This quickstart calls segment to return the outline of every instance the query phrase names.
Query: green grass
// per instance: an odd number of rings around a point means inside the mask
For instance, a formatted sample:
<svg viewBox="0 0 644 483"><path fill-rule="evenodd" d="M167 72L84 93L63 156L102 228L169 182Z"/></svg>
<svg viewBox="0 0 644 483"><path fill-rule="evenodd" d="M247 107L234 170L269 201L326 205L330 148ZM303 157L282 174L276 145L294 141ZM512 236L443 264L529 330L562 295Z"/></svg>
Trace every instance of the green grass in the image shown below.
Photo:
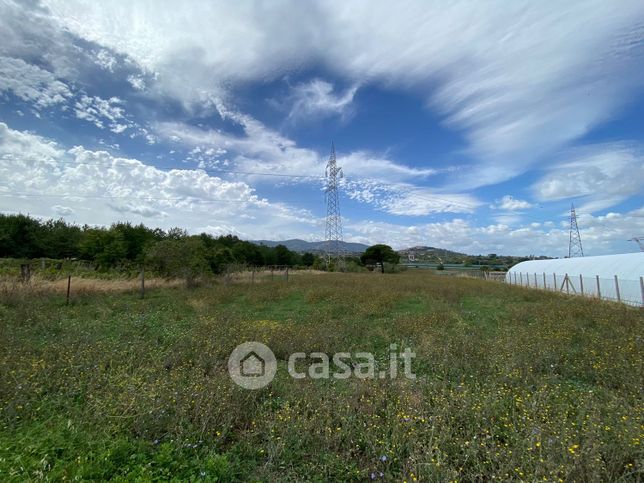
<svg viewBox="0 0 644 483"><path fill-rule="evenodd" d="M282 280L185 289L154 289L141 301L135 293L89 293L76 296L68 307L62 294L33 297L4 294L0 301L0 480L6 481L78 479L248 481L323 481L376 479L380 481L514 480L581 481L637 481L642 471L642 400L644 325L641 311L620 305L569 297L485 281L445 277L414 271L390 275L362 274L293 275L287 284ZM418 379L372 380L294 380L287 375L286 361L292 352L372 352L379 362L387 361L391 342L417 352L413 367ZM278 375L268 387L253 392L239 388L227 377L227 357L236 345L249 339L266 343L278 357Z"/></svg>

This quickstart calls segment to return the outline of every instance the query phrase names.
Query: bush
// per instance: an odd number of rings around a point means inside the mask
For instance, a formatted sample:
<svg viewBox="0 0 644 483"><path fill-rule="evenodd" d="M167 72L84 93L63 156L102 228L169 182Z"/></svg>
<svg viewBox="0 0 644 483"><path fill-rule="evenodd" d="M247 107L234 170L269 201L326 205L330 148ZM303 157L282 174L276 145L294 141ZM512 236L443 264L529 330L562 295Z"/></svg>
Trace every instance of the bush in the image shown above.
<svg viewBox="0 0 644 483"><path fill-rule="evenodd" d="M201 276L210 269L206 256L206 250L201 240L197 237L190 237L176 240L165 240L157 243L148 250L147 257L147 262L152 269L161 275L168 278L182 278L186 280L187 286L195 286L197 277Z"/></svg>

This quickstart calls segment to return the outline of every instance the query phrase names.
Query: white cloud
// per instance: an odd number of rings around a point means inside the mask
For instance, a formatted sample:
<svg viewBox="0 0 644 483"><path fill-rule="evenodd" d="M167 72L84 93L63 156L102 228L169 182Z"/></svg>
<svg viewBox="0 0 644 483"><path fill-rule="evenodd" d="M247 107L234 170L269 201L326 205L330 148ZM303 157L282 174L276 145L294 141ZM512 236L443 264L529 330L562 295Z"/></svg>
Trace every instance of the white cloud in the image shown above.
<svg viewBox="0 0 644 483"><path fill-rule="evenodd" d="M352 103L358 88L357 86L350 87L343 93L335 93L333 85L330 83L320 79L314 79L309 82L299 84L292 88L292 91L288 99L292 104L289 115L290 119L296 121L310 119L310 118L317 119L335 115L340 116L343 120L351 116L353 112Z"/></svg>
<svg viewBox="0 0 644 483"><path fill-rule="evenodd" d="M513 227L503 223L479 226L458 218L450 221L413 225L403 225L384 222L366 221L349 224L346 228L346 240L360 242L368 244L387 243L398 249L421 245L445 248L469 254L479 254L496 253L518 255L545 255L562 257L567 255L569 236L567 226L557 227L555 223L549 221L538 226L531 224ZM599 255L615 253L616 249L621 252L636 251L636 245L627 241L632 235L633 231L644 233L644 217L639 209L624 214L612 213L602 216L583 215L579 220L581 236L586 255Z"/></svg>
<svg viewBox="0 0 644 483"><path fill-rule="evenodd" d="M444 116L448 124L462 131L470 145L470 154L478 161L471 171L457 173L461 187L472 187L499 182L525 171L540 158L588 132L593 127L610 117L644 82L640 44L644 6L640 0L622 0L617 9L612 2L572 0L555 8L546 3L497 1L477 4L465 1L431 4L421 1L331 3L327 2L231 3L216 4L182 3L181 15L166 14L175 4L123 4L50 0L46 2L60 24L84 38L131 57L148 72L157 72L159 84L165 91L187 103L201 102L213 95L226 96L228 85L249 81L267 81L292 71L320 65L351 82L380 84L417 93Z"/></svg>
<svg viewBox="0 0 644 483"><path fill-rule="evenodd" d="M126 202L121 204L113 203L108 203L108 206L114 210L120 213L131 213L136 215L140 215L147 218L162 218L168 216L166 212L152 207L146 204L138 204L130 202Z"/></svg>
<svg viewBox="0 0 644 483"><path fill-rule="evenodd" d="M126 118L122 100L116 97L112 97L108 99L103 99L97 96L91 96L83 95L75 104L74 108L76 117L92 123L97 127L101 129L109 127L111 131L118 134L123 132L129 127L133 126L133 123Z"/></svg>
<svg viewBox="0 0 644 483"><path fill-rule="evenodd" d="M117 64L117 59L108 51L104 49L100 49L96 55L95 63L103 69L108 71L112 73L114 72L114 68Z"/></svg>
<svg viewBox="0 0 644 483"><path fill-rule="evenodd" d="M34 65L27 63L21 59L0 56L0 92L4 91L9 92L24 101L30 102L37 109L45 108L64 103L73 95L65 83L59 80L50 72Z"/></svg>
<svg viewBox="0 0 644 483"><path fill-rule="evenodd" d="M496 200L495 205L491 205L493 209L497 209L509 211L517 211L532 208L532 204L524 200L517 199L509 195L505 195L500 200Z"/></svg>
<svg viewBox="0 0 644 483"><path fill-rule="evenodd" d="M199 159L199 166L218 166L219 162L213 154L204 160L204 153L224 153L230 157L239 172L254 173L274 173L282 175L306 176L310 178L298 178L292 181L322 183L323 170L327 159L312 150L298 147L295 142L270 129L252 117L227 108L220 100L216 100L217 109L222 118L234 121L243 128L245 136L230 135L214 130L205 130L179 123L163 123L157 126L158 133L169 140L194 146L188 160ZM394 215L418 216L442 212L472 213L480 203L472 196L464 194L438 193L418 185L428 177L436 174L440 171L432 168L415 168L399 164L385 157L362 151L355 151L346 155L340 154L337 159L338 165L342 167L344 174L343 188L352 199L371 204L381 210ZM266 179L250 176L251 180L266 181Z"/></svg>
<svg viewBox="0 0 644 483"><path fill-rule="evenodd" d="M0 211L29 213L35 216L54 217L62 216L76 222L107 225L115 221L125 219L167 229L173 226L182 226L193 232L205 225L235 226L238 233L248 238L260 238L267 233L289 237L314 231L318 232L317 221L307 210L295 209L284 203L274 203L258 196L247 183L226 181L197 170L172 170L164 171L134 159L120 158L103 151L92 151L80 146L67 150L47 139L30 133L13 130L0 122L0 177L3 181L0 187Z"/></svg>
<svg viewBox="0 0 644 483"><path fill-rule="evenodd" d="M272 238L277 239L295 238L318 239L323 227L323 220L315 217L308 211L260 198L249 185L243 182L229 182L197 170L174 170L164 171L136 160L116 157L102 151L93 151L80 147L66 149L43 137L10 129L6 124L0 122L0 211L29 213L35 216L52 217L62 216L74 222L106 225L120 219L165 228L181 226L195 232L206 230L216 234L233 233L248 239ZM385 242L399 248L417 245L431 245L468 253L542 254L561 256L566 254L568 239L567 223L562 220L546 220L539 224L512 227L504 223L476 226L473 222L456 218L449 221L408 225L383 222L345 220L345 240L369 243ZM603 216L580 214L579 223L585 251L589 256L637 249L634 243L626 241L637 233L644 233L644 207L625 213L609 213Z"/></svg>
<svg viewBox="0 0 644 483"><path fill-rule="evenodd" d="M298 147L295 141L276 132L250 116L227 108L220 99L213 99L221 118L230 120L242 127L244 132L243 136L227 134L217 130L205 130L181 123L161 123L156 126L158 134L169 140L182 143L192 147L221 149L229 153L239 171L254 172L268 172L289 175L305 175L313 178L323 176L327 158L310 149ZM356 151L345 155L341 153L338 157L338 164L342 166L345 175L350 178L367 178L389 183L410 180L419 181L438 172L431 168L415 168L399 164L386 158L363 151Z"/></svg>
<svg viewBox="0 0 644 483"><path fill-rule="evenodd" d="M350 198L365 203L371 204L380 210L394 215L405 216L424 216L436 213L472 213L481 203L471 195L465 194L437 193L428 188L416 186L405 183L384 183L378 179L362 179L350 180L343 185L343 189Z"/></svg>
<svg viewBox="0 0 644 483"><path fill-rule="evenodd" d="M132 87L139 91L143 91L146 87L144 78L140 76L131 75L127 77L127 81L132 85Z"/></svg>
<svg viewBox="0 0 644 483"><path fill-rule="evenodd" d="M593 212L608 208L623 201L631 196L641 194L644 190L644 150L637 145L625 143L606 143L569 150L562 155L562 161L550 169L548 173L533 186L534 196L543 201L570 199L581 200L582 204L576 203L579 211Z"/></svg>
<svg viewBox="0 0 644 483"><path fill-rule="evenodd" d="M76 212L71 208L71 207L58 205L54 205L53 207L52 205L52 211L56 214L62 216L67 216L71 215Z"/></svg>

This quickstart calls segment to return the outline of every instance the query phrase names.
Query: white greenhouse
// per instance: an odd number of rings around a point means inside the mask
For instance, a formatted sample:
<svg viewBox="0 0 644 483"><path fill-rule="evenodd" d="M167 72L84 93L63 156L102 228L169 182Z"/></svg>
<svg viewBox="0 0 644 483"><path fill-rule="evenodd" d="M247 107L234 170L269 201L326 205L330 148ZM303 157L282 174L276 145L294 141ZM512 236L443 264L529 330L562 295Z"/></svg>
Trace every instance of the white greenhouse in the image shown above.
<svg viewBox="0 0 644 483"><path fill-rule="evenodd" d="M644 252L614 255L526 261L513 266L507 273L505 279L507 283L562 292L572 294L582 295L617 301L637 306L644 306Z"/></svg>

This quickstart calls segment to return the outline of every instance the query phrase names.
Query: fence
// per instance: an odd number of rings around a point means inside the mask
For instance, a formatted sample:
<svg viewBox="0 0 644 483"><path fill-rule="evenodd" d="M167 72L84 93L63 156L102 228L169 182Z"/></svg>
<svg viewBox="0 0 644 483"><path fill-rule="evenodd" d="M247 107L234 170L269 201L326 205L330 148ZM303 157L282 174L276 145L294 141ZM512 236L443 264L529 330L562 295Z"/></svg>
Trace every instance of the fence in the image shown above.
<svg viewBox="0 0 644 483"><path fill-rule="evenodd" d="M644 307L644 281L642 276L638 280L620 279L616 274L611 278L602 278L597 275L593 276L583 275L557 274L518 272L514 271L507 274L505 280L508 283L521 286L542 289L576 295L586 296L619 302L640 307Z"/></svg>

